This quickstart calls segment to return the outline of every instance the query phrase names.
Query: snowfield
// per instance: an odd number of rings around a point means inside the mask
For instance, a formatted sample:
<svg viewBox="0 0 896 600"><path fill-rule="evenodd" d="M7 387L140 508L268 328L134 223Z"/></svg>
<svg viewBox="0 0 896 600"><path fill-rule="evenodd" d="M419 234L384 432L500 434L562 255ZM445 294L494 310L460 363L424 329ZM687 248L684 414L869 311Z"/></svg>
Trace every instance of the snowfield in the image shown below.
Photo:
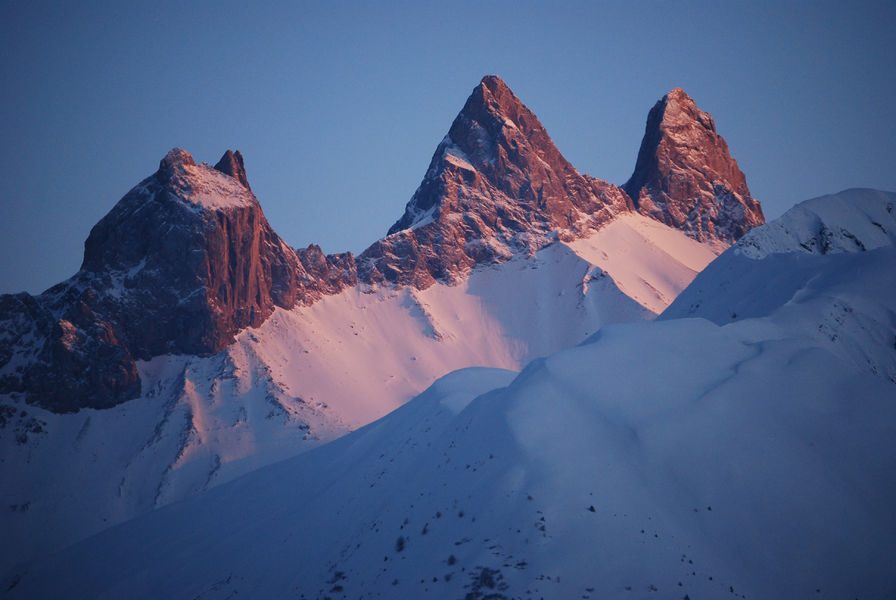
<svg viewBox="0 0 896 600"><path fill-rule="evenodd" d="M579 345L534 360L520 372L468 368L443 377L422 394L381 419L328 444L112 528L63 551L11 569L0 586L9 597L176 598L278 597L319 598L538 598L890 598L896 596L896 383L892 377L896 344L896 249L891 240L835 252L810 252L789 238L808 214L841 211L826 223L862 241L865 222L889 235L896 230L890 194L864 194L855 202L848 193L810 202L751 234L712 264L657 321L606 324ZM450 313L431 299L424 308L443 340L451 338ZM522 361L528 354L518 346L507 354Z"/></svg>
<svg viewBox="0 0 896 600"><path fill-rule="evenodd" d="M585 240L551 245L531 257L521 256L500 265L478 268L457 286L437 284L427 289L353 287L305 307L277 311L260 328L244 330L229 349L213 357L163 356L140 364L143 397L109 409L56 414L0 397L13 416L0 430L0 506L0 525L7 543L0 545L0 569L62 548L106 528L335 439L394 410L448 372L473 365L518 370L533 359L575 345L607 323L651 319L667 305L715 255L715 250L655 221L636 215L623 215Z"/></svg>

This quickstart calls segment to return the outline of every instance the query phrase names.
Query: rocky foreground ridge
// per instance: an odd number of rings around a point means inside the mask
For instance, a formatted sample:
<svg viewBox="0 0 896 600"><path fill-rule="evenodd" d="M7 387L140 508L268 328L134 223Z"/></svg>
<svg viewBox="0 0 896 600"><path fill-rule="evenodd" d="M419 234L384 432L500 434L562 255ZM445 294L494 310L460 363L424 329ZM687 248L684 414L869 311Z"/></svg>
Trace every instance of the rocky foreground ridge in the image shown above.
<svg viewBox="0 0 896 600"><path fill-rule="evenodd" d="M241 153L228 150L216 165L197 164L186 150L173 149L162 160L158 170L127 193L89 233L81 269L73 277L35 297L25 293L0 296L0 393L24 393L28 401L58 412L113 406L141 394L136 361L167 353L207 355L227 347L241 329L259 326L278 307L289 309L358 284L427 286L460 281L475 265L502 262L517 254L530 254L555 241L584 237L621 214L636 210L682 230L700 241L732 242L764 220L761 210L712 120L682 90L673 90L651 110L634 175L623 188L578 172L560 153L539 121L499 77L487 76L474 90L435 153L422 182L389 234L356 257L350 253L327 255L316 245L294 250L273 231L249 185Z"/></svg>

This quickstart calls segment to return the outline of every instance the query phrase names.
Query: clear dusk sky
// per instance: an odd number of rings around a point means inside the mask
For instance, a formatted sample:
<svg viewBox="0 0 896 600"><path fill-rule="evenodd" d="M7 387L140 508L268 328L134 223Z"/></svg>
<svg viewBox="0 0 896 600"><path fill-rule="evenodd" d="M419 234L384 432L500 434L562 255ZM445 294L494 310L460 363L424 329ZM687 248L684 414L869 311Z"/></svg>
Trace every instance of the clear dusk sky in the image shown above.
<svg viewBox="0 0 896 600"><path fill-rule="evenodd" d="M293 247L317 242L328 252L364 249L397 219L423 176L435 148L482 74L499 74L542 121L561 151L579 170L621 185L632 172L648 109L669 89L680 85L713 117L770 219L800 200L852 187L896 188L896 2L456 2L60 2L0 1L0 292L39 292L77 271L88 231L133 185L154 171L166 150L179 145L212 165L228 147L243 151L250 181L274 229Z"/></svg>

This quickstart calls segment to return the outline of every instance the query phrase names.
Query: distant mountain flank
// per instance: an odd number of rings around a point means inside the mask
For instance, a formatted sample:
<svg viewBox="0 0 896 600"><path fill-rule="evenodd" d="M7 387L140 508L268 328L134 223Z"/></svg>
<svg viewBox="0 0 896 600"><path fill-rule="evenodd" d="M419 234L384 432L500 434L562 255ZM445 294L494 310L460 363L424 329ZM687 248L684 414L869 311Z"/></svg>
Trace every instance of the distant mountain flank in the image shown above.
<svg viewBox="0 0 896 600"><path fill-rule="evenodd" d="M669 93L651 112L634 176L623 188L578 172L561 154L540 122L499 77L487 75L474 90L435 153L422 182L389 234L360 254L325 255L318 246L292 249L272 230L249 184L241 153L228 150L214 167L196 163L187 151L175 148L162 159L158 171L138 184L93 228L86 242L83 265L75 276L37 296L22 294L0 296L0 393L24 394L28 402L56 411L110 407L142 394L136 362L165 354L211 355L227 347L242 329L259 326L278 308L308 305L352 286L407 285L422 291L437 282L458 283L476 266L501 263L517 256L529 256L558 240L571 241L588 236L621 215L638 212L680 229L698 241L730 243L764 220L712 119L679 89Z"/></svg>

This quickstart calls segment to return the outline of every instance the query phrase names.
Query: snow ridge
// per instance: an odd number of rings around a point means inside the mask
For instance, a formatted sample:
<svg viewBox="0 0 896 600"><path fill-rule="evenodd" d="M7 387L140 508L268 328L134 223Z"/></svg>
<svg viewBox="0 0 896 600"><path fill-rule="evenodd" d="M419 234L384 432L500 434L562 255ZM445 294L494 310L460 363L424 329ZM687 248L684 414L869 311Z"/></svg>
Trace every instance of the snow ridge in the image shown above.
<svg viewBox="0 0 896 600"><path fill-rule="evenodd" d="M816 254L863 251L896 244L896 193L859 188L855 188L816 198L803 202L787 211L780 219L751 231L734 246L735 252L752 259L761 259L773 254L793 252Z"/></svg>

